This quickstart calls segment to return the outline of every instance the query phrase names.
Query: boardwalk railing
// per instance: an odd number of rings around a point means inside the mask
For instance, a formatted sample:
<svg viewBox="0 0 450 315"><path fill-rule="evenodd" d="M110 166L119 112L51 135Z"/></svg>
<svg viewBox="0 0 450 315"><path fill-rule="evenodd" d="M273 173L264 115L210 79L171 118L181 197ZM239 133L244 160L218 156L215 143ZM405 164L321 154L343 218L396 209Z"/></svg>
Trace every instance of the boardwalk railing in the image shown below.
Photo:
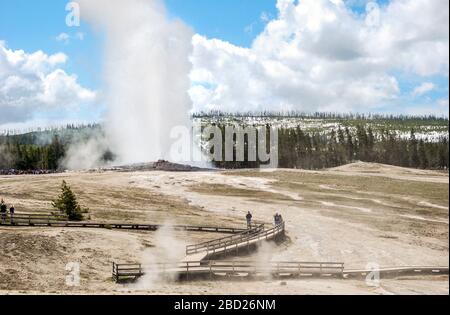
<svg viewBox="0 0 450 315"><path fill-rule="evenodd" d="M342 277L344 272L344 263L332 262L265 262L243 261L207 261L205 262L187 262L171 264L162 263L149 265L133 264L119 264L113 263L113 279L117 282L124 280L137 279L146 274L154 274L158 276L182 279L188 280L197 277L203 277L207 276L212 277L224 276L231 277L296 277L333 276Z"/></svg>
<svg viewBox="0 0 450 315"><path fill-rule="evenodd" d="M143 269L141 264L117 264L113 262L112 271L113 279L117 282L118 282L122 279L133 278L138 278L144 275Z"/></svg>
<svg viewBox="0 0 450 315"><path fill-rule="evenodd" d="M218 254L226 254L232 252L238 254L240 249L245 249L249 250L254 247L265 241L273 240L285 234L285 223L282 223L277 226L271 229L261 231L256 234L252 234L244 236L239 240L232 243L225 243L213 245L206 249L207 257Z"/></svg>
<svg viewBox="0 0 450 315"><path fill-rule="evenodd" d="M218 248L242 242L242 240L254 235L256 235L264 231L264 223L256 227L242 232L237 234L226 237L193 245L188 245L186 248L186 254L189 255L195 254L201 252L206 252L213 248Z"/></svg>
<svg viewBox="0 0 450 315"><path fill-rule="evenodd" d="M112 229L135 230L155 231L163 227L163 225L153 224L119 223L96 222L84 221L68 221L68 217L64 215L44 214L15 214L12 221L9 215L6 218L5 225L12 226L33 226L60 227L83 228L105 228ZM228 234L244 233L249 230L242 228L224 227L204 226L175 225L170 227L178 231L201 232ZM0 219L0 225L3 225L2 221Z"/></svg>
<svg viewBox="0 0 450 315"><path fill-rule="evenodd" d="M61 214L24 214L16 214L12 217L8 214L6 217L6 224L13 225L25 225L32 226L36 224L41 224L50 225L57 222L68 222L68 216Z"/></svg>
<svg viewBox="0 0 450 315"><path fill-rule="evenodd" d="M404 276L427 275L449 275L449 266L438 266L434 267L430 266L410 266L408 267L396 267L380 268L379 270L375 270L380 274L380 277L393 277ZM366 278L368 274L374 271L374 270L345 270L344 274L344 278Z"/></svg>
<svg viewBox="0 0 450 315"><path fill-rule="evenodd" d="M117 282L124 280L137 279L146 274L150 274L165 278L183 280L190 280L207 277L214 278L220 277L219 279L234 277L262 277L283 278L320 277L335 277L343 279L356 278L365 279L368 273L373 272L373 270L344 270L344 263L336 262L265 262L243 261L205 261L201 262L187 262L171 264L167 263L163 263L147 265L135 264L119 264L113 263L113 279ZM433 267L429 266L425 267L413 267L399 267L381 268L379 271L382 278L394 278L400 276L437 276L449 274L449 267Z"/></svg>
<svg viewBox="0 0 450 315"><path fill-rule="evenodd" d="M195 245L191 245L187 246L186 251L186 255L192 255L198 253L205 253L209 255L222 252L228 252L233 250L237 250L242 247L253 245L257 241L269 240L274 238L279 235L283 234L285 231L285 224L284 222L269 230L265 230L264 225L261 225L255 228L239 234L228 237L199 244Z"/></svg>

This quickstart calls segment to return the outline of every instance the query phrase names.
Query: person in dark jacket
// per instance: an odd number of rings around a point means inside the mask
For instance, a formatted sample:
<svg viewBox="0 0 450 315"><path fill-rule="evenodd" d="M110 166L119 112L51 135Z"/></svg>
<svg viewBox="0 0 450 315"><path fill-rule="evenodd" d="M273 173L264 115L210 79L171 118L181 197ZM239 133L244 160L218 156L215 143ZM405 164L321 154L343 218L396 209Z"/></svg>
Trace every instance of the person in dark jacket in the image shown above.
<svg viewBox="0 0 450 315"><path fill-rule="evenodd" d="M14 224L14 219L15 209L14 205L12 205L9 210L10 212L10 216L11 224Z"/></svg>
<svg viewBox="0 0 450 315"><path fill-rule="evenodd" d="M279 223L279 215L277 212L274 216L274 224L276 227Z"/></svg>
<svg viewBox="0 0 450 315"><path fill-rule="evenodd" d="M248 228L250 229L252 224L252 215L250 211L249 211L246 217L247 223Z"/></svg>
<svg viewBox="0 0 450 315"><path fill-rule="evenodd" d="M5 205L3 198L0 203L0 211L2 220L2 224L5 224L6 222L7 208L6 203Z"/></svg>

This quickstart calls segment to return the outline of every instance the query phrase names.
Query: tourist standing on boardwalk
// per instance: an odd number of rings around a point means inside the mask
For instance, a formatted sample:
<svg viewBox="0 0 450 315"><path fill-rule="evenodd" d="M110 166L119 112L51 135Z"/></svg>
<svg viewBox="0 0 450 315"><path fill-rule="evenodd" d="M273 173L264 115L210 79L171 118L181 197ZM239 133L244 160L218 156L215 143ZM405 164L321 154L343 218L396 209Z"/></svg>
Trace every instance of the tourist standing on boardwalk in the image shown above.
<svg viewBox="0 0 450 315"><path fill-rule="evenodd" d="M10 216L11 224L14 224L14 217L15 209L14 205L12 205L9 210L10 212Z"/></svg>
<svg viewBox="0 0 450 315"><path fill-rule="evenodd" d="M277 212L274 216L274 226L277 226L279 223L279 215Z"/></svg>
<svg viewBox="0 0 450 315"><path fill-rule="evenodd" d="M2 224L5 224L6 223L7 207L3 200L3 198L0 203L0 211L2 220Z"/></svg>
<svg viewBox="0 0 450 315"><path fill-rule="evenodd" d="M246 217L247 222L247 226L249 230L250 229L252 224L252 215L250 211L249 211Z"/></svg>

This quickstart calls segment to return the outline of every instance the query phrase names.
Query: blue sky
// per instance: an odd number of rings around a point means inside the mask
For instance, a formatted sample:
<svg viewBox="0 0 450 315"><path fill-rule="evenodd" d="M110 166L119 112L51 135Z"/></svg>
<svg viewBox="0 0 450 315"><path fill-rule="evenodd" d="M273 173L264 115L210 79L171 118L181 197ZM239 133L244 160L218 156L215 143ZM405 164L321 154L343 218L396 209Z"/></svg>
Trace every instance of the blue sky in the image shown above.
<svg viewBox="0 0 450 315"><path fill-rule="evenodd" d="M81 84L95 88L99 87L101 68L101 45L98 39L98 34L93 33L88 25L82 22L81 28L72 29L66 26L65 21L67 13L65 7L68 2L67 0L41 0L37 1L21 0L0 0L0 40L5 40L11 49L22 49L28 52L42 50L49 54L64 52L69 56L67 70L78 75ZM276 0L230 0L222 1L200 0L165 0L166 5L169 15L173 18L180 18L194 29L194 31L211 38L219 38L233 43L240 46L249 46L256 35L263 31L264 25L260 18L263 11L272 17L276 16ZM85 36L83 41L72 41L68 44L56 41L55 37L64 32L73 35L78 32L83 32Z"/></svg>
<svg viewBox="0 0 450 315"><path fill-rule="evenodd" d="M171 15L176 16L181 18L197 32L210 38L219 38L237 45L248 47L256 35L260 33L264 28L264 24L261 20L261 16L263 12L273 17L277 15L275 0L230 0L222 1L200 0L166 0L166 5ZM249 26L253 26L250 32Z"/></svg>
<svg viewBox="0 0 450 315"><path fill-rule="evenodd" d="M79 85L91 90L102 90L102 46L101 35L92 32L89 25L83 22L80 28L68 28L65 23L67 0L41 0L37 1L21 0L0 0L0 41L5 41L7 49L16 50L24 50L27 54L41 50L49 55L61 52L69 57L63 68L67 73L76 75ZM224 42L228 42L236 47L251 48L253 40L264 30L268 21L277 18L276 0L165 0L168 13L171 18L180 18L197 33L208 39L216 38ZM397 79L400 90L397 99L380 102L377 110L383 112L405 112L404 108L408 106L409 112L426 113L427 106L437 108L437 101L448 107L448 74L437 73L429 75L420 75L408 73L398 69L393 69L388 72ZM44 110L36 112L34 117L38 119L99 120L105 105L94 108L82 105L74 115L70 117L70 110ZM364 14L367 0L347 0L355 14ZM55 37L64 32L71 37L68 41L58 41ZM379 4L384 7L390 4L390 0L378 0ZM215 82L210 82L211 88L220 87L217 77ZM82 40L76 37L80 33L84 34ZM425 89L432 84L432 88ZM267 19L263 20L263 14Z"/></svg>

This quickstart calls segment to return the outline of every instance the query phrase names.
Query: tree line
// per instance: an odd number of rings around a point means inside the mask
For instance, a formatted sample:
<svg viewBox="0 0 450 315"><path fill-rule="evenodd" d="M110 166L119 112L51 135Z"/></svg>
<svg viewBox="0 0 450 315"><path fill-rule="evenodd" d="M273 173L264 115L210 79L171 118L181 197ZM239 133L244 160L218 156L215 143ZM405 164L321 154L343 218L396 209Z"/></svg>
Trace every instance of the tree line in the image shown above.
<svg viewBox="0 0 450 315"><path fill-rule="evenodd" d="M65 156L66 147L60 140L59 135L54 135L50 143L38 145L40 144L20 143L23 141L18 137L14 137L6 136L0 139L0 169L7 170L12 169L25 171L30 170L58 170L61 159Z"/></svg>
<svg viewBox="0 0 450 315"><path fill-rule="evenodd" d="M233 113L217 110L213 110L209 111L202 111L191 113L192 118L197 119L205 119L234 118L288 118L311 119L342 120L374 121L374 120L398 122L405 121L425 122L429 123L433 122L444 123L448 124L448 118L446 117L433 115L414 115L392 114L368 113L346 113L324 112L306 112L291 110L293 111L281 111L239 112Z"/></svg>
<svg viewBox="0 0 450 315"><path fill-rule="evenodd" d="M431 141L417 137L413 129L408 137L402 136L394 131L384 130L374 132L370 126L362 124L352 128L339 128L326 132L305 131L299 127L295 128L280 128L278 132L279 144L279 166L283 168L320 169L334 167L350 163L357 160L368 162L373 162L413 168L449 170L449 150L448 137L444 136L438 139ZM8 170L12 169L25 171L34 170L59 170L61 160L65 157L71 138L62 139L58 134L54 134L49 141L40 144L34 140L35 135L7 136L0 136L0 170ZM259 162L248 161L248 157L246 153L244 162L213 162L217 167L228 168L249 168L260 167ZM114 159L114 153L107 151L104 157L105 162ZM220 128L224 130L226 125L219 124ZM249 141L247 136L245 142ZM244 143L247 148L248 143Z"/></svg>
<svg viewBox="0 0 450 315"><path fill-rule="evenodd" d="M56 171L61 169L61 162L64 158L70 145L79 141L84 141L94 135L102 132L102 128L100 124L79 125L69 124L64 128L61 127L42 131L34 131L29 133L0 135L0 170L34 171L41 170ZM106 151L103 157L103 161L111 161L114 157L111 151Z"/></svg>
<svg viewBox="0 0 450 315"><path fill-rule="evenodd" d="M419 139L413 129L408 137L403 137L395 132L385 130L375 133L372 128L359 124L354 132L347 128L339 128L328 133L312 132L306 132L299 127L295 128L282 128L278 130L278 136L279 146L278 150L279 158L279 168L292 168L313 170L341 166L356 161L373 162L404 167L427 169L448 170L449 164L449 149L448 138L444 136L434 141L429 141L425 139ZM214 162L217 167L229 168L233 169L259 167L261 163L247 160L247 154L244 162L224 162L220 161ZM248 137L245 137L245 148L248 148ZM226 127L221 125L221 130Z"/></svg>

